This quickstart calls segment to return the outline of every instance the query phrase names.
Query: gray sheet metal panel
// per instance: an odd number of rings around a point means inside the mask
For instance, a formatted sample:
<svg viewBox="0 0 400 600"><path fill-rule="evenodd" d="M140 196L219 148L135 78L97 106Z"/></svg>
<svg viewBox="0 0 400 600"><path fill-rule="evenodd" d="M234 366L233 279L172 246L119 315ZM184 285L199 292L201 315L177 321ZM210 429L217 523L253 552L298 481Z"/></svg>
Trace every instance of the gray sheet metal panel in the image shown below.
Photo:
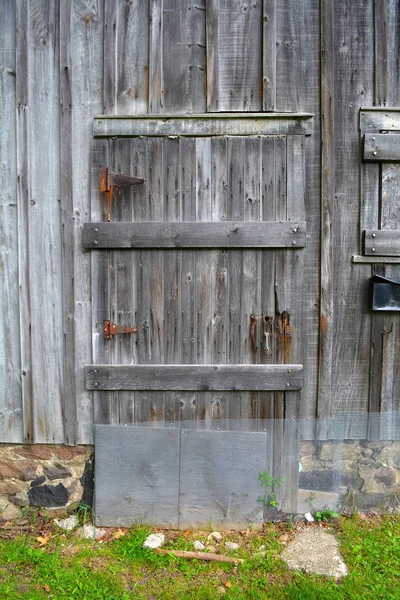
<svg viewBox="0 0 400 600"><path fill-rule="evenodd" d="M262 504L256 500L263 495L263 489L260 484L259 475L265 469L267 436L265 432L189 431L182 430L179 511L179 525L195 526L200 523L209 522L213 525L227 523L261 523L263 518Z"/></svg>
<svg viewBox="0 0 400 600"><path fill-rule="evenodd" d="M166 429L141 427L97 425L95 429L96 462L95 473L95 517L96 525L107 526L129 526L140 523L169 525L178 526L179 459L180 447L180 430L172 428Z"/></svg>

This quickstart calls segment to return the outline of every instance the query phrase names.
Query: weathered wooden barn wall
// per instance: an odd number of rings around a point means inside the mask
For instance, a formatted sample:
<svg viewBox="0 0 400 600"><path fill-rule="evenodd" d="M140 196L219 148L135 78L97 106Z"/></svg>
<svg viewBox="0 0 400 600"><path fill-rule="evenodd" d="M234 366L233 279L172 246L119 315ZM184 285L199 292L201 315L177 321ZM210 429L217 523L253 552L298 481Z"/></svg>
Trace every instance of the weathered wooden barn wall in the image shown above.
<svg viewBox="0 0 400 600"><path fill-rule="evenodd" d="M307 247L304 251L303 346L304 384L298 416L327 417L342 411L398 411L400 402L399 365L399 314L373 315L368 308L367 281L374 270L400 279L399 265L352 263L352 256L361 254L361 234L364 229L399 229L399 167L393 163L383 166L362 163L359 110L363 106L399 106L399 2L395 0L266 0L260 1L190 0L3 0L0 4L0 116L1 122L0 177L0 313L2 337L0 345L0 441L9 442L91 443L92 439L93 393L85 389L84 366L92 362L92 278L99 274L93 256L82 248L82 227L98 210L89 203L97 188L91 180L93 116L104 114L171 114L228 111L275 111L313 114L313 134L305 143Z"/></svg>

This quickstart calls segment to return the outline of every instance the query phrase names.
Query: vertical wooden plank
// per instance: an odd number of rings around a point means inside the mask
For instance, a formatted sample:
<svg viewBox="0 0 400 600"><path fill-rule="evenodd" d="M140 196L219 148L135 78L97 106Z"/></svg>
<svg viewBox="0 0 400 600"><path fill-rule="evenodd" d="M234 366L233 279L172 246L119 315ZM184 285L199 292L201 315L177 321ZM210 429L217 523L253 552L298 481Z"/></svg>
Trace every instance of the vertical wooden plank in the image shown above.
<svg viewBox="0 0 400 600"><path fill-rule="evenodd" d="M181 252L181 293L180 297L181 331L181 356L180 360L182 364L196 364L196 351L194 326L195 322L195 280L196 272L195 251L188 249ZM196 217L196 139L182 138L180 142L180 159L181 221L194 221ZM193 392L182 392L180 396L180 419L184 428L196 428L196 412L197 394Z"/></svg>
<svg viewBox="0 0 400 600"><path fill-rule="evenodd" d="M367 309L370 268L359 265L361 269L354 269L347 257L358 252L359 235L353 224L358 222L360 211L360 173L358 115L359 107L373 102L373 82L373 8L373 2L364 2L362 6L340 0L334 13L335 47L335 96L334 100L335 122L335 175L337 202L335 206L334 231L334 262L333 279L335 283L334 296L334 338L331 413L350 411L366 411L368 407L368 379L370 355L370 317ZM350 428L344 435L351 438L351 420L349 419Z"/></svg>
<svg viewBox="0 0 400 600"><path fill-rule="evenodd" d="M25 442L32 443L34 439L32 387L31 332L30 326L31 316L29 281L29 246L28 242L29 228L30 192L31 185L30 176L30 153L28 132L29 128L28 62L28 37L26 33L28 29L28 7L27 2L18 2L16 6L16 70L19 74L16 80L17 128L17 193L18 215L18 261L19 283L19 310L21 346L22 403L23 433Z"/></svg>
<svg viewBox="0 0 400 600"><path fill-rule="evenodd" d="M228 250L216 250L211 253L213 265L211 284L211 318L210 353L212 364L226 364L227 360L228 313ZM226 221L228 212L228 182L227 159L227 138L212 138L211 143L212 176L211 183L211 220L217 222ZM212 399L212 428L221 427L222 420L226 424L226 420L229 415L229 404L233 395L229 392L214 392Z"/></svg>
<svg viewBox="0 0 400 600"><path fill-rule="evenodd" d="M205 0L200 0L196 2L181 2L181 0L163 0L163 54L165 58L163 62L163 78L165 83L164 96L164 108L166 113L185 113L189 112L201 113L206 112L205 83L206 66L205 43Z"/></svg>
<svg viewBox="0 0 400 600"><path fill-rule="evenodd" d="M254 347L250 335L251 325L251 316L258 315L257 324L262 320L260 307L261 297L260 281L261 271L261 250L243 249L242 254L242 265L243 273L241 295L242 295L241 330L242 362L252 364L260 362L260 344L255 340ZM244 140L244 154L243 158L244 166L243 195L243 216L245 221L259 221L261 208L261 140L256 137ZM247 428L258 428L258 420L260 415L259 392L249 392L247 402L242 408L242 419L248 420Z"/></svg>
<svg viewBox="0 0 400 600"><path fill-rule="evenodd" d="M207 111L254 111L261 110L262 104L262 65L263 7L260 3L245 2L234 5L228 0L207 0L206 4L207 14L207 53L208 57L207 68Z"/></svg>
<svg viewBox="0 0 400 600"><path fill-rule="evenodd" d="M27 237L21 244L25 246L23 253L28 259L28 277L26 282L29 287L30 314L22 314L24 347L40 348L41 352L31 351L32 380L29 401L33 409L32 430L32 441L59 443L64 442L62 408L64 351L63 342L63 296L61 272L59 266L62 259L61 239L59 137L59 22L58 5L39 0L23 6L19 5L19 16L23 11L24 16L18 23L18 29L27 39L27 44L19 45L18 56L30 66L27 75L27 88L29 104L28 129L28 162L29 180L27 189L28 203L24 232ZM28 53L22 57L23 49Z"/></svg>
<svg viewBox="0 0 400 600"><path fill-rule="evenodd" d="M374 83L375 91L375 105L379 106L383 106L387 105L388 80L388 31L389 27L388 18L388 5L391 0L374 0L374 31L375 35L374 44L374 57L375 67L374 71L375 79Z"/></svg>
<svg viewBox="0 0 400 600"><path fill-rule="evenodd" d="M103 3L98 0L86 0L77 4L69 1L60 4L60 120L61 200L63 224L63 279L65 352L64 373L64 412L70 413L66 418L65 443L91 443L93 438L92 428L93 418L93 394L86 390L82 366L88 359L92 360L91 337L91 256L81 250L81 229L90 214L90 167L92 117L102 111L103 55ZM82 65L82 56L87 57ZM70 426L75 419L75 427Z"/></svg>
<svg viewBox="0 0 400 600"><path fill-rule="evenodd" d="M144 347L138 349L138 357L140 361L155 364L162 364L164 360L164 277L163 268L164 260L162 251L144 251L139 253L138 271L141 275L141 280L136 282L137 303L138 309L137 319L141 332L138 337L138 345ZM142 199L142 212L134 217L143 220L163 221L163 178L162 174L163 156L162 139L155 138L146 140L146 166L145 183L143 189L146 197ZM135 422L147 423L162 426L164 418L164 392L155 392L149 393L141 392L135 394Z"/></svg>
<svg viewBox="0 0 400 600"><path fill-rule="evenodd" d="M321 126L322 135L321 176L321 290L320 313L320 334L318 368L318 383L317 416L327 418L329 414L331 395L332 372L333 330L333 243L332 232L334 201L334 140L333 136L334 124L333 104L334 86L333 9L332 2L322 0L321 5Z"/></svg>
<svg viewBox="0 0 400 600"><path fill-rule="evenodd" d="M228 303L229 309L227 350L228 350L227 360L228 364L241 363L243 358L242 333L243 271L243 250L231 249L228 254L227 260L228 268ZM243 221L244 217L244 139L239 137L229 137L227 141L228 196L227 220L232 221ZM245 392L230 392L229 409L230 428L236 429L241 427L242 407L248 402L249 394Z"/></svg>
<svg viewBox="0 0 400 600"><path fill-rule="evenodd" d="M104 320L109 318L110 313L109 274L110 252L98 251L91 251L92 317L92 351L94 363L107 364L111 363L108 347L104 340ZM99 191L99 172L100 168L108 166L110 162L110 152L108 140L95 140L92 144L90 193L91 199L91 221L97 222L102 220L104 212L104 200ZM107 424L112 422L112 392L95 392L93 396L94 410L94 424Z"/></svg>
<svg viewBox="0 0 400 600"><path fill-rule="evenodd" d="M150 0L149 5L150 32L149 47L149 112L153 114L158 114L163 112L164 102L163 75L163 54L162 50L163 46L163 0Z"/></svg>
<svg viewBox="0 0 400 600"><path fill-rule="evenodd" d="M317 411L319 334L320 278L319 258L320 254L321 207L321 173L320 100L320 0L304 0L300 3L289 0L281 0L276 5L276 59L277 65L276 110L287 112L313 112L313 132L311 137L307 137L305 146L307 171L306 186L307 246L304 251L305 258L304 271L304 300L303 307L307 333L308 350L304 360L306 376L304 384L304 396L301 408L301 416L314 418Z"/></svg>
<svg viewBox="0 0 400 600"><path fill-rule="evenodd" d="M0 328L2 332L2 340L0 344L0 438L3 442L18 443L23 442L23 424L21 378L21 360L18 295L18 223L17 200L17 157L16 102L16 8L14 3L6 2L0 8L0 176L2 183L0 190L0 263L2 267L2 276L0 282Z"/></svg>
<svg viewBox="0 0 400 600"><path fill-rule="evenodd" d="M205 250L196 250L195 255L196 264L195 287L195 329L196 351L196 364L206 364L210 362L211 356L212 293L212 273L214 269L213 258L213 251ZM196 221L207 221L211 219L212 194L211 181L212 177L211 142L210 138L197 138L196 143ZM197 421L199 425L209 427L212 415L211 408L213 394L209 392L196 393Z"/></svg>
<svg viewBox="0 0 400 600"><path fill-rule="evenodd" d="M263 58L262 62L263 70L263 111L274 111L276 106L276 0L264 0L263 3Z"/></svg>
<svg viewBox="0 0 400 600"><path fill-rule="evenodd" d="M164 253L164 350L164 360L166 364L179 364L181 356L181 320L180 315L181 271L181 250L172 250ZM179 179L180 170L179 139L163 139L163 165L164 205L163 209L165 221L173 222L180 220L181 203ZM179 393L167 392L164 394L165 404L164 422L167 426L176 422L179 417Z"/></svg>
<svg viewBox="0 0 400 600"><path fill-rule="evenodd" d="M260 362L270 364L275 362L276 343L275 336L275 251L263 250L261 254L261 275L260 284L261 296L260 305L263 322L258 329L260 353ZM261 143L261 160L262 180L261 185L262 221L274 221L276 217L276 191L275 138L262 138ZM260 419L264 420L269 419L271 424L274 417L274 392L260 392ZM270 434L267 441L271 442ZM272 465L270 465L270 472L272 472Z"/></svg>
<svg viewBox="0 0 400 600"><path fill-rule="evenodd" d="M149 73L148 56L149 16L147 2L127 2L123 0L118 0L114 2L105 2L104 37L104 81L105 97L104 110L106 114L148 113L148 93Z"/></svg>

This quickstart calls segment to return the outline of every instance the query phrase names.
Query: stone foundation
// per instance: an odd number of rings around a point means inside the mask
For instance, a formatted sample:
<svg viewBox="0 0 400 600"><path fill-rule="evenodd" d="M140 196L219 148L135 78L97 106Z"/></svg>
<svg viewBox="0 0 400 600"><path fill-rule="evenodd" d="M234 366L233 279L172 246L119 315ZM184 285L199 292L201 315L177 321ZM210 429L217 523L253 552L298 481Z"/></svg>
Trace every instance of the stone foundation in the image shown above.
<svg viewBox="0 0 400 600"><path fill-rule="evenodd" d="M400 441L346 441L337 443L333 442L318 442L302 441L300 451L300 466L299 487L303 490L309 492L308 500L309 506L319 502L319 496L324 497L329 508L341 508L365 510L400 512Z"/></svg>
<svg viewBox="0 0 400 600"><path fill-rule="evenodd" d="M75 447L56 445L18 445L0 444L0 520L11 520L19 517L26 507L45 507L50 510L59 509L66 509L76 503L91 505L93 492L93 478L94 448L90 446L81 446Z"/></svg>

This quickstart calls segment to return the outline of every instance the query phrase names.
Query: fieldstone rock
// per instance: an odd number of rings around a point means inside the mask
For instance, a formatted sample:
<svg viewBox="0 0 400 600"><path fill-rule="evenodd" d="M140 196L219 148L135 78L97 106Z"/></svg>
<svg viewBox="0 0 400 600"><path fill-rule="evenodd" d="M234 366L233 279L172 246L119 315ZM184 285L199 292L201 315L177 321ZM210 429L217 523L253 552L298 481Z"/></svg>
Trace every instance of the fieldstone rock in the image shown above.
<svg viewBox="0 0 400 600"><path fill-rule="evenodd" d="M305 472L301 472L299 476L299 484L302 489L314 490L327 491L332 491L334 479L336 472L332 471L324 470L315 470L313 471Z"/></svg>
<svg viewBox="0 0 400 600"><path fill-rule="evenodd" d="M50 460L52 456L51 446L44 444L33 444L20 447L14 449L15 454L28 458L36 459L41 460Z"/></svg>
<svg viewBox="0 0 400 600"><path fill-rule="evenodd" d="M400 449L396 442L392 444L394 445L384 447L381 451L379 455L379 460L386 466L394 468L400 470Z"/></svg>
<svg viewBox="0 0 400 600"><path fill-rule="evenodd" d="M58 446L54 448L56 456L61 460L66 461L72 460L77 457L81 457L87 454L88 450L84 447L72 446Z"/></svg>
<svg viewBox="0 0 400 600"><path fill-rule="evenodd" d="M200 551L204 550L205 548L204 544L201 542L197 540L196 539L193 543L193 546L195 550Z"/></svg>
<svg viewBox="0 0 400 600"><path fill-rule="evenodd" d="M69 502L75 503L76 502L80 502L82 497L83 491L82 485L81 484L79 480L74 480L67 488L67 489L69 496Z"/></svg>
<svg viewBox="0 0 400 600"><path fill-rule="evenodd" d="M25 492L20 492L10 497L9 498L10 502L17 506L24 507L29 506L30 502L28 496Z"/></svg>
<svg viewBox="0 0 400 600"><path fill-rule="evenodd" d="M287 564L290 569L321 575L325 575L340 579L348 574L347 568L338 550L338 542L334 536L325 532L322 528L315 528L313 527L297 534L280 556Z"/></svg>
<svg viewBox="0 0 400 600"><path fill-rule="evenodd" d="M77 532L79 536L85 539L99 540L107 534L106 530L101 528L96 527L91 524L85 524L83 527L78 529Z"/></svg>
<svg viewBox="0 0 400 600"><path fill-rule="evenodd" d="M80 479L80 482L83 488L81 503L87 506L93 506L94 480L94 468L95 462L94 453L86 460L83 473Z"/></svg>
<svg viewBox="0 0 400 600"><path fill-rule="evenodd" d="M58 479L64 479L72 475L71 474L71 473L67 468L60 465L48 465L50 466L45 466L43 469L44 473L46 476L50 481Z"/></svg>
<svg viewBox="0 0 400 600"><path fill-rule="evenodd" d="M209 541L213 541L219 542L222 540L222 536L220 532L216 531L214 531L208 536L207 540Z"/></svg>
<svg viewBox="0 0 400 600"><path fill-rule="evenodd" d="M379 483L383 483L385 486L389 488L395 484L396 478L395 472L393 471L389 468L385 467L380 467L382 468L377 469L374 475L375 480Z"/></svg>
<svg viewBox="0 0 400 600"><path fill-rule="evenodd" d="M231 551L236 550L240 548L240 545L236 543L231 541L226 541L225 544L226 548Z"/></svg>
<svg viewBox="0 0 400 600"><path fill-rule="evenodd" d="M25 484L18 481L12 480L5 480L7 481L0 482L0 495L5 495L16 494L24 490L25 488Z"/></svg>
<svg viewBox="0 0 400 600"><path fill-rule="evenodd" d="M154 549L160 547L164 544L165 540L165 538L164 534L160 533L153 533L155 534L150 534L146 539L143 544L143 548Z"/></svg>
<svg viewBox="0 0 400 600"><path fill-rule="evenodd" d="M12 503L6 498L2 497L4 498L0 498L0 520L11 521L19 517L21 513L19 508Z"/></svg>
<svg viewBox="0 0 400 600"><path fill-rule="evenodd" d="M18 460L2 459L0 462L0 477L3 479L18 479L24 481L28 481L36 478L37 474L36 467L34 462L29 460Z"/></svg>
<svg viewBox="0 0 400 600"><path fill-rule="evenodd" d="M32 506L47 507L57 507L66 505L68 501L68 492L61 482L57 486L43 485L31 488L28 493L29 501Z"/></svg>
<svg viewBox="0 0 400 600"><path fill-rule="evenodd" d="M312 456L316 451L317 446L314 442L310 441L301 441L300 444L300 452L301 460L306 456Z"/></svg>
<svg viewBox="0 0 400 600"><path fill-rule="evenodd" d="M66 531L71 531L77 527L79 523L78 518L76 515L71 515L70 517L63 519L57 520L59 519L55 519L55 523L62 529Z"/></svg>
<svg viewBox="0 0 400 600"><path fill-rule="evenodd" d="M212 553L212 554L217 552L217 550L215 546L211 545L207 545L207 547L205 548L207 552Z"/></svg>
<svg viewBox="0 0 400 600"><path fill-rule="evenodd" d="M46 481L46 477L44 476L40 476L42 477L37 478L32 481L30 485L31 487L32 488L36 486L40 485Z"/></svg>

